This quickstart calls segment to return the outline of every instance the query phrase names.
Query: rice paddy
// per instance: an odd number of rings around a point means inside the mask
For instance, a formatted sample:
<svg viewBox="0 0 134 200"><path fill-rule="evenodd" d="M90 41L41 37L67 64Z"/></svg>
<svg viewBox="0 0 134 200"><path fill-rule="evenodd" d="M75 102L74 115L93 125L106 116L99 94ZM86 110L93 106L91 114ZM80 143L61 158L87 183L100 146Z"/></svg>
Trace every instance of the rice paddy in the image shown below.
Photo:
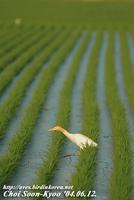
<svg viewBox="0 0 134 200"><path fill-rule="evenodd" d="M49 199L78 199L89 200L87 199L105 200L134 200L134 194L134 77L134 31L133 29L134 11L132 2L126 3L114 3L82 1L65 1L57 0L57 2L48 0L33 1L33 9L30 16L28 12L31 0L28 1L27 6L25 0L18 5L17 1L13 0L13 4L9 4L2 0L0 2L0 78L0 200L8 199L37 199L48 199L46 191L42 186L61 186L61 188L50 190L56 193L51 195ZM77 146L66 139L64 135L58 132L54 133L48 132L48 129L56 125L60 125L72 133L79 132L89 137L99 144L97 148L87 147L81 151ZM6 194L3 185L16 186L16 189L8 189ZM18 190L22 185L28 188L26 189ZM9 11L6 16L3 10L7 9ZM24 8L24 3L26 7L26 13L22 12ZM23 191L27 191L27 195L23 197ZM13 9L16 4L18 10ZM44 13L42 9L45 4ZM7 194L6 198L2 195ZM31 188L34 184L35 188Z"/></svg>

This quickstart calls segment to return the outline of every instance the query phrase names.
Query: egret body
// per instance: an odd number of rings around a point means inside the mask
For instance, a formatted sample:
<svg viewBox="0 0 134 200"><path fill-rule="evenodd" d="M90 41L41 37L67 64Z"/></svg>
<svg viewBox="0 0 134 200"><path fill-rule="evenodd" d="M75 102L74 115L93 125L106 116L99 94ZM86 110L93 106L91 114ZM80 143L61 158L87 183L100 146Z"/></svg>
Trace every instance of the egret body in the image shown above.
<svg viewBox="0 0 134 200"><path fill-rule="evenodd" d="M50 131L57 131L63 133L70 141L74 143L82 149L86 147L86 146L97 147L97 143L95 142L91 139L84 135L79 133L75 133L75 134L70 133L66 130L60 126L56 126L47 130Z"/></svg>

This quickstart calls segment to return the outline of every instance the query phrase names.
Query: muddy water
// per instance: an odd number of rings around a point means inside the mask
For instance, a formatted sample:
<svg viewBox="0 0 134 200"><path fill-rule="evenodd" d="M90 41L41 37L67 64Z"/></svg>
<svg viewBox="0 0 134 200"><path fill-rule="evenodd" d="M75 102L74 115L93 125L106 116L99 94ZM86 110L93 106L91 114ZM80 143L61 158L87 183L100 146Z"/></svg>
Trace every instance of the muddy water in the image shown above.
<svg viewBox="0 0 134 200"><path fill-rule="evenodd" d="M131 137L131 145L133 156L132 160L133 164L133 179L134 177L134 113L132 111L128 102L128 98L125 89L123 73L123 69L122 71L123 66L121 60L121 52L120 37L119 33L116 33L115 36L115 56L114 54L115 62L116 75L116 79L118 90L119 96L122 103L125 109L126 113L127 121L129 126ZM134 194L134 187L133 189L133 196Z"/></svg>
<svg viewBox="0 0 134 200"><path fill-rule="evenodd" d="M19 78L20 80L21 75L25 72L26 69L32 65L34 60L31 62L30 62L27 64L26 65L20 72L21 73L19 73L13 77L11 81L10 81L8 85L4 90L4 91L0 96L0 105L2 105L2 102L3 104L6 99L7 99L10 92L16 83Z"/></svg>
<svg viewBox="0 0 134 200"><path fill-rule="evenodd" d="M32 55L31 56L30 60L25 63L22 69L18 71L18 73L13 76L7 85L4 89L4 93L3 91L0 95L0 105L5 101L9 94L12 89L12 87L16 84L18 79L20 79L22 74L25 73L25 70L26 72L27 68L31 68L31 67L37 59L40 54L44 51L43 47L39 47L41 48L37 49L36 53L35 53ZM7 66L6 70L11 67L12 69L12 65L10 66L11 65ZM3 71L0 75L5 72ZM15 64L17 62L16 60Z"/></svg>
<svg viewBox="0 0 134 200"><path fill-rule="evenodd" d="M15 173L12 177L12 181L9 183L12 185L18 185L16 184L27 185L32 184L32 183L36 176L36 172L37 168L41 165L42 161L42 159L47 152L49 142L50 142L51 137L51 133L46 130L50 127L53 126L56 120L56 116L58 109L59 95L67 73L70 68L72 61L73 58L77 50L80 46L82 39L83 38L80 38L68 56L65 61L60 67L60 69L56 75L48 94L45 104L42 109L42 111L36 127L33 132L33 136L31 141L29 145L26 150L19 167L18 168Z"/></svg>
<svg viewBox="0 0 134 200"><path fill-rule="evenodd" d="M98 69L97 88L97 99L99 107L100 113L100 127L99 146L97 164L97 169L95 183L95 188L97 197L94 199L99 200L106 200L108 199L109 185L112 168L112 137L110 119L107 106L106 104L106 100L105 81L105 65L106 53L108 45L108 34L109 33L105 32L103 42L100 51Z"/></svg>
<svg viewBox="0 0 134 200"><path fill-rule="evenodd" d="M80 131L82 127L82 93L84 81L88 65L89 58L94 44L96 39L96 32L92 33L91 41L89 43L86 51L84 55L80 64L76 80L73 88L72 99L71 111L70 118L71 118L70 123L69 131L73 133L77 132L81 132ZM77 156L73 156L70 160L70 158L63 158L64 155L71 154L75 154L77 155L79 151L79 148L71 142L67 141L67 143L64 148L62 157L59 162L52 184L55 185L69 185L70 177L71 179L71 174L74 172L76 163L77 163L78 158Z"/></svg>
<svg viewBox="0 0 134 200"><path fill-rule="evenodd" d="M25 63L27 64L24 64L25 66L11 79L8 84L6 88L5 86L4 92L1 94L0 95L0 105L5 101L13 87L17 82L18 79L20 79L22 74L26 72L25 71L28 69L26 68L31 68L31 67L34 63L38 57L42 52L43 51L42 48L38 50L35 56L34 54L32 59L29 59L31 60Z"/></svg>
<svg viewBox="0 0 134 200"><path fill-rule="evenodd" d="M3 140L0 140L0 156L4 154L5 153L8 146L9 142L13 136L14 136L19 125L20 124L23 117L26 109L30 102L35 88L38 83L38 81L40 78L42 71L43 70L47 68L52 60L54 59L57 53L56 51L52 56L50 60L43 65L36 76L35 75L34 79L27 89L26 93L18 110L16 114L12 120L11 121L9 125L5 136ZM6 98L7 95L8 97L8 90L11 90L15 83L16 85L17 81L25 71L27 69L24 69L20 75L16 76L13 81L13 86L11 83L8 89L4 92L4 96L2 96L2 99ZM32 67L32 63L28 66L26 67L30 68Z"/></svg>
<svg viewBox="0 0 134 200"><path fill-rule="evenodd" d="M17 113L13 119L11 121L8 128L5 136L3 140L0 141L0 156L4 154L5 153L8 146L9 142L12 138L16 132L17 129L19 125L20 124L25 112L26 107L28 106L31 100L33 92L35 88L40 77L42 71L40 71L36 76L34 80L28 88L24 98L23 99L22 104L21 104ZM44 67L47 67L47 63L46 66Z"/></svg>

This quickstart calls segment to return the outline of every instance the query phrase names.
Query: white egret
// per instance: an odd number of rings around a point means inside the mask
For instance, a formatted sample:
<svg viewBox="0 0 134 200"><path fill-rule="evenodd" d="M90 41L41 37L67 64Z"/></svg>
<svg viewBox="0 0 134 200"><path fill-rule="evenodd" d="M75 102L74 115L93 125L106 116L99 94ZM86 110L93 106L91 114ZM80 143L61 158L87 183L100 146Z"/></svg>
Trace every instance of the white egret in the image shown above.
<svg viewBox="0 0 134 200"><path fill-rule="evenodd" d="M97 147L98 144L91 139L84 135L79 133L75 133L75 134L70 133L66 130L60 126L56 126L47 130L50 131L55 131L62 132L70 141L74 143L82 149L86 147L86 146Z"/></svg>

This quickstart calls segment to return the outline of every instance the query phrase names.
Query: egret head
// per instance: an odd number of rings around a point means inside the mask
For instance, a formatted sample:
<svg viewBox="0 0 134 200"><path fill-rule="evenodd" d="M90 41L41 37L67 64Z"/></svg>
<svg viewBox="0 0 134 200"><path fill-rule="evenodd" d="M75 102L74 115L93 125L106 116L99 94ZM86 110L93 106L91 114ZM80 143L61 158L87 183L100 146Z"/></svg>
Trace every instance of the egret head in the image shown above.
<svg viewBox="0 0 134 200"><path fill-rule="evenodd" d="M48 131L59 131L63 128L59 126L54 126L56 127L50 128L49 127Z"/></svg>

